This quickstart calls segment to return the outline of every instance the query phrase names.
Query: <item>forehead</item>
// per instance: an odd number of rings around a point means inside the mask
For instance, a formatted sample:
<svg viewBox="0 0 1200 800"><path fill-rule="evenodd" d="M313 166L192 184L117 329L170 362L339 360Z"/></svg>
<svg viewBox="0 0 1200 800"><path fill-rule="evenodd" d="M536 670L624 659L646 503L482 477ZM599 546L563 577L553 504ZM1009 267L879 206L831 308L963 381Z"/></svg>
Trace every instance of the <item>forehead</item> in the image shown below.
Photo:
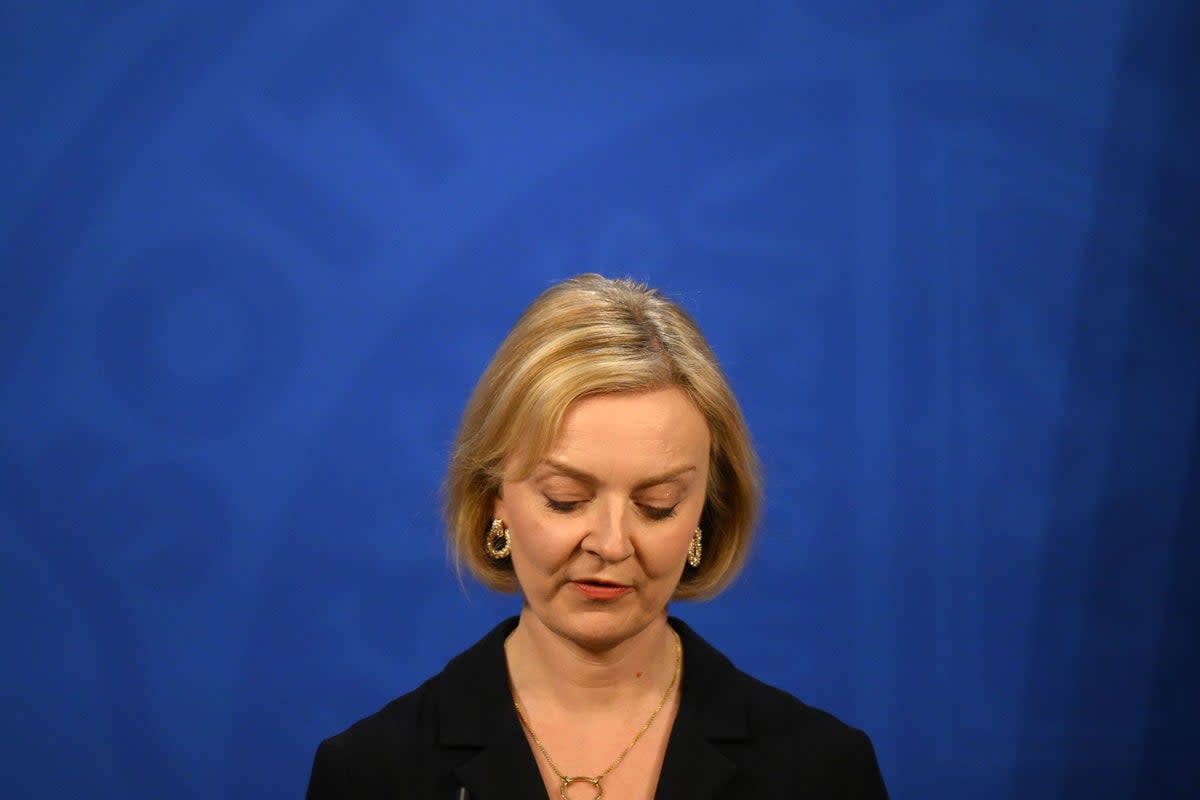
<svg viewBox="0 0 1200 800"><path fill-rule="evenodd" d="M652 459L656 457L684 459L702 459L709 453L710 435L706 420L684 392L676 386L641 392L591 395L575 401L567 409L547 456L598 459Z"/></svg>

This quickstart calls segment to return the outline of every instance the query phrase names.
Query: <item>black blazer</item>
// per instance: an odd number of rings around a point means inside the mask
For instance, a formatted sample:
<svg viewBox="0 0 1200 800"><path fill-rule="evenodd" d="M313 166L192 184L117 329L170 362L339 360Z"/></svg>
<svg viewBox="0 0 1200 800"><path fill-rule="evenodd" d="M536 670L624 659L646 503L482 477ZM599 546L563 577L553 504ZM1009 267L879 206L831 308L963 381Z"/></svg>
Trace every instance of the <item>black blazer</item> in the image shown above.
<svg viewBox="0 0 1200 800"><path fill-rule="evenodd" d="M518 621L514 617L500 624L475 645L449 662L443 672L317 747L306 800L382 800L386 798L425 798L429 800L529 800L546 797L545 786L511 701L503 643ZM841 800L875 800L887 796L873 749L865 734L775 688L749 677L678 619L669 622L680 635L684 652L684 670L679 709L669 739L655 797L663 799L837 798Z"/></svg>

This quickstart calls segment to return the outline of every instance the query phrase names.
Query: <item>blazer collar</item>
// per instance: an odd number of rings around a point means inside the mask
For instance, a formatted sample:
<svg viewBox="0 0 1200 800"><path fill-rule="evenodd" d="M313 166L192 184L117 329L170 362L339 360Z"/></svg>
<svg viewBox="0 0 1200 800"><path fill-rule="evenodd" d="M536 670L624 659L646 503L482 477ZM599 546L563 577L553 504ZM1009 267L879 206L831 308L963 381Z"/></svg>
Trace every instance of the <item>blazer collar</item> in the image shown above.
<svg viewBox="0 0 1200 800"><path fill-rule="evenodd" d="M735 774L736 766L718 746L719 742L743 740L749 738L745 702L741 690L740 674L728 659L705 641L685 623L672 617L669 624L679 633L684 651L684 671L680 704L670 737L656 793L656 797L714 798Z"/></svg>
<svg viewBox="0 0 1200 800"><path fill-rule="evenodd" d="M473 796L482 800L539 797L544 791L540 773L512 704L503 642L517 625L516 616L502 622L471 648L450 661L438 682L438 743L444 747L467 751L454 773ZM656 795L662 797L713 798L733 776L737 767L718 747L717 742L743 740L749 737L740 674L728 660L680 620L671 617L669 623L679 633L685 655L680 705L670 737Z"/></svg>
<svg viewBox="0 0 1200 800"><path fill-rule="evenodd" d="M454 770L455 776L476 800L526 800L546 794L541 776L513 706L503 642L516 626L518 618L512 617L497 626L475 645L449 662L441 677L438 689L438 743L444 747L463 750L464 758Z"/></svg>
<svg viewBox="0 0 1200 800"><path fill-rule="evenodd" d="M440 676L438 694L438 740L440 744L451 747L485 746L493 742L498 734L510 731L510 722L517 723L517 733L521 731L512 703L503 643L515 628L519 618L512 617L503 621L471 647L451 660Z"/></svg>

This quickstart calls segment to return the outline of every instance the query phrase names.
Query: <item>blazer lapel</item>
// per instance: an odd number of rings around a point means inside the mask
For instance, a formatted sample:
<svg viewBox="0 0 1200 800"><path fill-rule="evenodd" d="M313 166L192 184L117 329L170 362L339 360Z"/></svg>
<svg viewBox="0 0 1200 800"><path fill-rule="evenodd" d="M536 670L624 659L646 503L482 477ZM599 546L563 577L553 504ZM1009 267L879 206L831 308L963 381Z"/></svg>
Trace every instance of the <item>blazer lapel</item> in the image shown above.
<svg viewBox="0 0 1200 800"><path fill-rule="evenodd" d="M546 790L523 735L518 729L519 739L507 735L497 738L459 766L455 771L455 775L470 794L470 800L529 800L545 796Z"/></svg>
<svg viewBox="0 0 1200 800"><path fill-rule="evenodd" d="M745 740L749 737L744 703L732 664L680 620L672 618L670 622L680 635L684 648L684 674L680 705L670 737L656 794L660 798L715 798L736 773L737 766L715 743L721 741Z"/></svg>
<svg viewBox="0 0 1200 800"><path fill-rule="evenodd" d="M659 798L692 798L699 800L715 798L736 772L736 765L702 734L702 721L695 710L686 705L681 705L669 741L655 796Z"/></svg>
<svg viewBox="0 0 1200 800"><path fill-rule="evenodd" d="M450 662L443 673L438 695L438 743L443 747L461 752L462 759L454 769L454 775L469 794L471 800L528 800L545 795L545 789L535 761L512 705L503 642L516 625L515 617L498 626L477 644Z"/></svg>

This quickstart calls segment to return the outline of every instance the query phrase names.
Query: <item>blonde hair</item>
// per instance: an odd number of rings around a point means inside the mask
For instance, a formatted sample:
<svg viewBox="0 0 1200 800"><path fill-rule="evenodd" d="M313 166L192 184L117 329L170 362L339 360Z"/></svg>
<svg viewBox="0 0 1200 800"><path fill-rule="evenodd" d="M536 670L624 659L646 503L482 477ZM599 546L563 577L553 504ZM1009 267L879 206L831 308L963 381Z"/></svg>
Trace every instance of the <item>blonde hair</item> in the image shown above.
<svg viewBox="0 0 1200 800"><path fill-rule="evenodd" d="M713 353L694 321L681 307L641 282L586 273L546 289L522 314L485 369L467 404L451 455L444 490L449 549L458 569L465 565L485 586L504 593L519 590L509 559L495 561L485 553L484 542L507 458L520 456L516 469L527 475L552 447L564 412L576 399L593 394L641 391L670 386L680 387L708 422L711 441L707 494L700 522L704 535L703 560L698 568L686 567L674 597L697 599L714 597L736 577L747 557L760 504L759 466L741 411Z"/></svg>

